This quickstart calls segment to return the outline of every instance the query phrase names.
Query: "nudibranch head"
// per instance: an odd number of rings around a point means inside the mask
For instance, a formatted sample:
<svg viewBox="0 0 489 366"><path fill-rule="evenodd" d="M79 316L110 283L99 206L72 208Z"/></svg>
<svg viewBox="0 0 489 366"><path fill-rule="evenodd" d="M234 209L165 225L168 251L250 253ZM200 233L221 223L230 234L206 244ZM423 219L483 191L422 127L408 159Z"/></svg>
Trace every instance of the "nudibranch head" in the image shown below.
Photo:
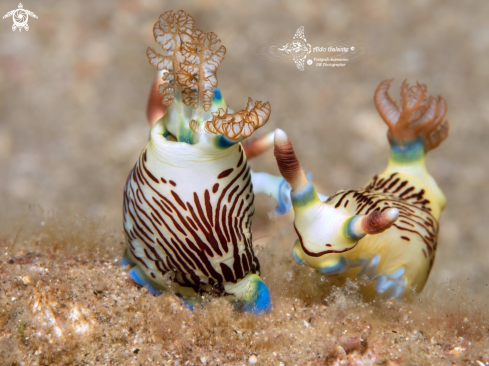
<svg viewBox="0 0 489 366"><path fill-rule="evenodd" d="M282 130L276 129L275 134L275 155L280 172L284 178L292 187L291 197L295 215L295 229L298 234L300 243L304 252L313 257L318 257L331 253L341 253L352 249L360 239L367 235L377 234L386 230L393 225L399 216L399 211L396 207L380 212L375 211L365 215L352 215L346 208L339 206L331 206L321 201L315 188L304 172L296 156L291 142L287 135Z"/></svg>
<svg viewBox="0 0 489 366"><path fill-rule="evenodd" d="M178 142L196 143L203 133L220 134L233 141L239 141L249 136L257 129L263 126L268 120L271 110L269 103L259 101L253 102L250 97L246 108L235 113L227 107L218 86L217 71L226 54L226 48L221 44L221 40L213 32L205 33L198 29L194 29L194 19L182 10L175 13L168 11L163 13L155 24L153 31L156 42L160 44L163 49L163 53L157 53L153 48L148 48L147 53L150 64L155 65L160 72L161 83L157 91L162 98L162 104L168 107L168 111L165 126Z"/></svg>

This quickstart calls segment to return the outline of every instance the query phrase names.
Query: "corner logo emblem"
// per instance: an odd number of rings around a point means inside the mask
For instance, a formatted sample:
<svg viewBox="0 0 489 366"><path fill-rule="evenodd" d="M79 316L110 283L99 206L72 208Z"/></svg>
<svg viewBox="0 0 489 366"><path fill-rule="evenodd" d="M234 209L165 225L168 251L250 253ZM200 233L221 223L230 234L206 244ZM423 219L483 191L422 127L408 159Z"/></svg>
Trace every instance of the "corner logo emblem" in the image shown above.
<svg viewBox="0 0 489 366"><path fill-rule="evenodd" d="M13 21L12 30L14 31L18 28L20 33L23 27L27 32L29 30L28 21L29 15L35 18L39 18L33 12L23 9L23 5L19 2L18 8L9 12L3 16L3 19L12 16Z"/></svg>
<svg viewBox="0 0 489 366"><path fill-rule="evenodd" d="M294 36L293 41L286 44L281 48L277 49L281 51L284 51L288 54L293 56L293 59L296 65L299 70L304 71L304 62L308 54L311 53L312 47L306 40L304 33L304 26L299 27Z"/></svg>

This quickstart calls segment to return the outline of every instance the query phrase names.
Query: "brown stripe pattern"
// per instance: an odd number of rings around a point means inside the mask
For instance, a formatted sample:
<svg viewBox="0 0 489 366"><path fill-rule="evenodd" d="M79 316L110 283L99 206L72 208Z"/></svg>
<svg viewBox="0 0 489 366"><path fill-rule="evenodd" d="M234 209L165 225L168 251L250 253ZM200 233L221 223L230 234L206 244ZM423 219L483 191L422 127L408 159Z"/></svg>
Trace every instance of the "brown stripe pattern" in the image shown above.
<svg viewBox="0 0 489 366"><path fill-rule="evenodd" d="M254 212L254 198L250 170L245 158L242 149L240 149L239 163L232 167L223 167L222 171L208 187L195 187L191 200L187 201L181 195L184 189L188 190L188 182L179 181L179 177L158 177L148 170L146 163L146 151L144 151L128 177L124 192L124 226L128 244L128 249L144 270L154 278L160 278L169 271L171 278L182 286L193 288L197 293L201 292L200 286L209 284L214 286L214 292L218 294L224 291L223 282L236 282L250 272L255 273L259 272L259 263L253 251L251 229L251 219Z"/></svg>
<svg viewBox="0 0 489 366"><path fill-rule="evenodd" d="M425 198L425 190L414 187L407 179L394 172L389 176L381 178L375 176L364 189L340 191L326 201L337 208L341 206L345 207L353 214L367 214L377 211L381 212L390 207L398 208L400 213L399 218L390 230L398 230L400 239L398 245L409 245L413 242L423 243L420 247L424 257L432 262L435 254L437 243L438 223L431 213L430 201Z"/></svg>

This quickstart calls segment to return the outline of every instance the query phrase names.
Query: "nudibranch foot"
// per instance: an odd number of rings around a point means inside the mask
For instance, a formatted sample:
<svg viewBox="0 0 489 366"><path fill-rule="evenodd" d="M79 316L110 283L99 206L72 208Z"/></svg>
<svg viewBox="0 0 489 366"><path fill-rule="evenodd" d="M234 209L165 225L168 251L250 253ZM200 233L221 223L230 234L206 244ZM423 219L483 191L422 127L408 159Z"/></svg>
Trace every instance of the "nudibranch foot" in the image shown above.
<svg viewBox="0 0 489 366"><path fill-rule="evenodd" d="M142 270L139 266L135 266L128 272L128 276L135 282L139 285L147 287L150 293L157 296L162 294L165 289L165 287L151 280Z"/></svg>
<svg viewBox="0 0 489 366"><path fill-rule="evenodd" d="M406 288L407 282L406 278L404 277L405 269L402 267L389 275L381 275L375 279L376 284L375 287L377 292L382 295L386 298L399 298L404 292Z"/></svg>
<svg viewBox="0 0 489 366"><path fill-rule="evenodd" d="M215 287L209 285L202 287L198 293L191 287L185 287L175 282L172 285L172 289L177 296L181 298L187 308L192 309L198 304L203 303L203 295L207 294L220 293L219 296L227 300L234 305L236 310L248 312L255 314L259 314L263 312L269 311L271 307L271 303L269 291L263 280L256 274L252 273L248 273L245 277L239 280L235 283L229 282L222 283L222 291L217 291Z"/></svg>
<svg viewBox="0 0 489 366"><path fill-rule="evenodd" d="M359 259L356 261L361 263L361 268L358 273L358 277L368 276L366 277L371 278L372 278L378 275L378 268L380 261L380 255L379 256L378 254L369 259Z"/></svg>
<svg viewBox="0 0 489 366"><path fill-rule="evenodd" d="M339 254L330 256L324 256L315 258L313 261L309 260L308 255L305 253L299 240L297 240L293 248L292 254L297 264L304 265L308 265L321 273L326 274L339 274L343 273L350 268L351 265L348 259L344 256Z"/></svg>
<svg viewBox="0 0 489 366"><path fill-rule="evenodd" d="M268 288L262 279L258 275L250 273L235 286L234 295L238 298L235 302L238 307L243 309L245 312L249 312L255 314L259 314L267 312L271 309L271 300Z"/></svg>
<svg viewBox="0 0 489 366"><path fill-rule="evenodd" d="M274 211L279 216L283 215L289 212L292 206L292 203L290 199L290 195L291 187L282 176L276 176L262 172L251 172L253 188L255 194L261 193L270 196L276 201L277 205Z"/></svg>
<svg viewBox="0 0 489 366"><path fill-rule="evenodd" d="M122 259L121 260L121 264L122 266L126 266L129 265L133 266L136 264L130 259L127 248L124 254Z"/></svg>
<svg viewBox="0 0 489 366"><path fill-rule="evenodd" d="M181 298L183 303L186 308L190 310L194 310L195 305L196 304L192 302L187 300L187 299L183 297L179 297Z"/></svg>

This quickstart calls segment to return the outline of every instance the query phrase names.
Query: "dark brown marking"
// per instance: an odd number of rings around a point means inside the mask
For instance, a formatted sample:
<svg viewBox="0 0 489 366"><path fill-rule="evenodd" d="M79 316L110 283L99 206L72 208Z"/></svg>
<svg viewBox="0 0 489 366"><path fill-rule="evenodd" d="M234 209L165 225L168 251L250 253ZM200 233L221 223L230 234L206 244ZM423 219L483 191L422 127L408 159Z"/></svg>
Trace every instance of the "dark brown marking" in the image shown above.
<svg viewBox="0 0 489 366"><path fill-rule="evenodd" d="M185 205L178 195L177 193L172 190L171 189L171 193L172 195L180 206L186 211L187 211L187 209Z"/></svg>
<svg viewBox="0 0 489 366"><path fill-rule="evenodd" d="M399 182L400 178L397 178L384 189L384 193L386 193L392 188Z"/></svg>
<svg viewBox="0 0 489 366"><path fill-rule="evenodd" d="M239 185L236 185L234 189L229 193L228 198L228 203L230 203L233 195L234 195L239 188Z"/></svg>
<svg viewBox="0 0 489 366"><path fill-rule="evenodd" d="M241 256L241 261L243 265L245 275L249 272L250 268L247 257L245 253L242 253Z"/></svg>
<svg viewBox="0 0 489 366"><path fill-rule="evenodd" d="M198 231L198 229L196 225L192 219L193 218L187 217L187 220L194 230Z"/></svg>
<svg viewBox="0 0 489 366"><path fill-rule="evenodd" d="M396 194L399 191L408 183L407 181L403 181L392 193L392 194Z"/></svg>
<svg viewBox="0 0 489 366"><path fill-rule="evenodd" d="M237 167L238 168L240 167L244 159L244 155L245 154L241 153L241 156L238 162Z"/></svg>
<svg viewBox="0 0 489 366"><path fill-rule="evenodd" d="M394 176L398 174L399 173L393 173L393 175L392 173L390 177L377 187L378 190L383 189L387 183L389 183Z"/></svg>
<svg viewBox="0 0 489 366"><path fill-rule="evenodd" d="M169 183L173 186L174 186L175 188L176 184L173 180L169 180Z"/></svg>
<svg viewBox="0 0 489 366"><path fill-rule="evenodd" d="M220 266L225 279L228 282L235 282L236 280L232 271L231 268L224 263L220 263Z"/></svg>
<svg viewBox="0 0 489 366"><path fill-rule="evenodd" d="M158 179L147 169L144 163L142 165L144 170L149 178L155 182L155 183L159 183Z"/></svg>
<svg viewBox="0 0 489 366"><path fill-rule="evenodd" d="M230 242L230 238L227 226L226 217L227 219L227 205L224 205L221 218L221 222L227 242ZM224 251L227 253L227 250Z"/></svg>
<svg viewBox="0 0 489 366"><path fill-rule="evenodd" d="M414 187L410 187L408 188L402 192L399 196L401 198L415 189Z"/></svg>
<svg viewBox="0 0 489 366"><path fill-rule="evenodd" d="M294 228L299 238L300 243L303 250L307 255L314 257L318 257L322 256L326 254L335 253L342 253L346 252L355 248L358 243L358 242L354 244L351 248L347 248L341 251L333 250L328 250L317 253L309 251L303 244L303 241L302 236L294 224Z"/></svg>
<svg viewBox="0 0 489 366"><path fill-rule="evenodd" d="M410 241L410 238L405 236L401 236L400 238L407 241Z"/></svg>
<svg viewBox="0 0 489 366"><path fill-rule="evenodd" d="M346 196L350 193L355 192L351 190L347 190L349 191L344 192L342 196L338 202L336 203L335 208L338 208L341 204L341 203Z"/></svg>
<svg viewBox="0 0 489 366"><path fill-rule="evenodd" d="M221 179L226 177L230 175L234 169L235 168L230 168L220 173L217 177L217 179Z"/></svg>
<svg viewBox="0 0 489 366"><path fill-rule="evenodd" d="M241 170L232 180L222 191L219 197L216 208L215 215L214 225L216 233L217 234L223 249L227 254L228 251L228 245L221 228L220 222L221 216L220 218L221 203L227 191L239 178L245 171L249 174L249 169L246 171L247 165L245 165Z"/></svg>
<svg viewBox="0 0 489 366"><path fill-rule="evenodd" d="M162 183L166 184L167 182L162 176L160 179Z"/></svg>
<svg viewBox="0 0 489 366"><path fill-rule="evenodd" d="M217 192L219 188L219 184L218 183L214 184L214 185L212 189L212 192L215 193Z"/></svg>
<svg viewBox="0 0 489 366"><path fill-rule="evenodd" d="M206 188L204 195L206 210L207 217L209 221L211 227L213 227L212 212L213 210L212 205L210 201L210 195L208 190Z"/></svg>
<svg viewBox="0 0 489 366"><path fill-rule="evenodd" d="M149 268L143 260L139 257L131 250L131 254L133 255L135 259L141 263L148 269L149 269Z"/></svg>
<svg viewBox="0 0 489 366"><path fill-rule="evenodd" d="M415 225L405 220L399 220L400 223L403 223L409 225L413 227L415 227Z"/></svg>

